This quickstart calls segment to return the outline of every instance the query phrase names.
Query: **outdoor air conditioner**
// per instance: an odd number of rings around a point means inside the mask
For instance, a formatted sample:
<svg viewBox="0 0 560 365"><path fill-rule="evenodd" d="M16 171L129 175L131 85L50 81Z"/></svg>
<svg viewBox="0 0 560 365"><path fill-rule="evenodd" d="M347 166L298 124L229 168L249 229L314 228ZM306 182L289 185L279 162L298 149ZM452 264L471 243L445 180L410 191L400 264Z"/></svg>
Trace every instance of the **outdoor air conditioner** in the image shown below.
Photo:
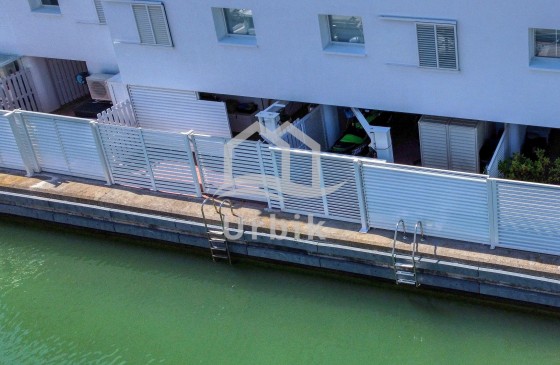
<svg viewBox="0 0 560 365"><path fill-rule="evenodd" d="M93 74L86 78L90 94L92 99L99 100L106 100L110 101L111 97L108 86L107 80L114 76L109 74Z"/></svg>

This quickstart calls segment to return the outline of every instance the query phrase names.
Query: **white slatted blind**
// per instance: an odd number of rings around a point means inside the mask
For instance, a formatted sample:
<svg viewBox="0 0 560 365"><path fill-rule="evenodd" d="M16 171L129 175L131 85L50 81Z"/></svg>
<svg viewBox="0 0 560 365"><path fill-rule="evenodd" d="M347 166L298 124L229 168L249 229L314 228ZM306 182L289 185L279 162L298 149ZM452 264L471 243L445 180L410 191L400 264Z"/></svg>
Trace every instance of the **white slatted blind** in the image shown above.
<svg viewBox="0 0 560 365"><path fill-rule="evenodd" d="M188 91L154 88L129 85L129 91L130 97L137 121L142 128L178 132L192 130L196 133L225 137L232 137L225 103L201 100L197 100L196 92Z"/></svg>
<svg viewBox="0 0 560 365"><path fill-rule="evenodd" d="M164 7L162 3L155 3L151 4L141 3L133 3L132 8L136 22L140 38L140 43L145 44L167 46L173 46L172 40Z"/></svg>
<svg viewBox="0 0 560 365"><path fill-rule="evenodd" d="M104 11L101 0L92 0L94 1L94 5L97 13L98 19L100 24L106 24L106 20Z"/></svg>
<svg viewBox="0 0 560 365"><path fill-rule="evenodd" d="M450 170L474 173L479 173L479 161L477 135L478 131L477 122L471 121L453 121L449 126L448 134L449 140L449 154L450 152L449 166Z"/></svg>
<svg viewBox="0 0 560 365"><path fill-rule="evenodd" d="M418 45L419 61L419 65L422 67L457 70L458 68L456 26L448 24L416 23L416 28Z"/></svg>
<svg viewBox="0 0 560 365"><path fill-rule="evenodd" d="M424 67L428 67L437 68L437 58L435 37L434 30L434 26L430 24L416 24L417 32L418 45L419 57L419 62L420 66Z"/></svg>
<svg viewBox="0 0 560 365"><path fill-rule="evenodd" d="M436 33L438 57L438 67L444 69L449 69L454 70L458 69L457 55L456 38L456 30L455 26L451 25L435 25Z"/></svg>
<svg viewBox="0 0 560 365"><path fill-rule="evenodd" d="M421 156L422 166L427 167L441 169L448 169L448 162L449 158L448 153L447 119L435 117L424 116L418 123L420 136L421 150Z"/></svg>

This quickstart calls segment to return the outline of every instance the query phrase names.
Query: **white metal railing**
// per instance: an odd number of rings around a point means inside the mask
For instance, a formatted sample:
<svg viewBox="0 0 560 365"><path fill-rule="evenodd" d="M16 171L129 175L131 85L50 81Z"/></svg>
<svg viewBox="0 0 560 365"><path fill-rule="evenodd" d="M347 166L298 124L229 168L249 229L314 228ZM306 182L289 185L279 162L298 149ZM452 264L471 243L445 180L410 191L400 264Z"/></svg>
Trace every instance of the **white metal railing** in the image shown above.
<svg viewBox="0 0 560 365"><path fill-rule="evenodd" d="M267 202L269 207L293 213L319 216L336 220L360 223L365 231L371 228L391 229L400 218L410 222L421 221L428 235L521 250L560 255L560 186L530 183L498 179L483 175L399 165L373 159L275 147L253 141L236 141L226 138L158 131L92 122L88 120L26 111L0 112L0 167L24 169L28 172L51 171L68 175L106 180L111 183L177 194L201 196L201 192ZM191 151L191 141L196 149Z"/></svg>
<svg viewBox="0 0 560 365"><path fill-rule="evenodd" d="M32 147L33 157L39 170L98 180L106 180L105 168L99 157L98 147L88 119L69 117L28 111L15 113L16 119L20 120L20 125Z"/></svg>
<svg viewBox="0 0 560 365"><path fill-rule="evenodd" d="M262 142L199 135L194 135L192 139L196 154L198 166L204 191L210 194L225 197L233 197L268 202L270 198L266 187L273 184L267 178L264 164L269 165L270 155L261 153Z"/></svg>
<svg viewBox="0 0 560 365"><path fill-rule="evenodd" d="M127 100L115 105L108 109L98 114L97 115L97 123L118 125L130 127L139 127L138 123L137 123L131 103Z"/></svg>
<svg viewBox="0 0 560 365"><path fill-rule="evenodd" d="M27 69L24 69L4 78L0 78L0 110L12 110L19 109L33 111L39 111L41 110L39 102L35 94L34 87L31 75Z"/></svg>
<svg viewBox="0 0 560 365"><path fill-rule="evenodd" d="M498 178L502 177L501 173L500 173L498 168L500 162L510 157L508 152L509 142L509 135L508 131L506 127L502 134L502 135L496 148L493 156L486 168L487 174L491 177Z"/></svg>
<svg viewBox="0 0 560 365"><path fill-rule="evenodd" d="M176 133L104 124L92 123L93 128L97 134L112 183L122 185L170 193L201 196L201 192L198 177L188 136L190 133Z"/></svg>

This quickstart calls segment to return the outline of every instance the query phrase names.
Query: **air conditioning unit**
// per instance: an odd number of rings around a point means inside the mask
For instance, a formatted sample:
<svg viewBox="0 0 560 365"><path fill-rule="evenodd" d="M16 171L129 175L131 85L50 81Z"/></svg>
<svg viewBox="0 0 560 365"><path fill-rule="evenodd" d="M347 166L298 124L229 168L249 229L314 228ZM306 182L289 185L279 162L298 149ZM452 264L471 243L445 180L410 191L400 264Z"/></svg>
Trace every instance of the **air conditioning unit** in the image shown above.
<svg viewBox="0 0 560 365"><path fill-rule="evenodd" d="M105 74L94 74L87 77L86 79L90 94L92 99L99 100L106 100L111 101L111 97L108 86L107 81L115 75Z"/></svg>

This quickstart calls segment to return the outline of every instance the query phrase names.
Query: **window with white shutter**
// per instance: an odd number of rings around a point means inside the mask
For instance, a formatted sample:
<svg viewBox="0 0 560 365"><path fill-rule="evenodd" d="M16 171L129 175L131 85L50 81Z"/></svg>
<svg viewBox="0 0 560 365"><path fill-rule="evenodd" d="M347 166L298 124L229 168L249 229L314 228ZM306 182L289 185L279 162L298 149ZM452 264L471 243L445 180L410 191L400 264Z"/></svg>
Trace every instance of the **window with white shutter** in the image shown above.
<svg viewBox="0 0 560 365"><path fill-rule="evenodd" d="M106 20L103 7L101 1L102 0L92 0L94 1L94 5L97 13L98 19L100 24L106 24Z"/></svg>
<svg viewBox="0 0 560 365"><path fill-rule="evenodd" d="M432 68L452 70L458 70L456 27L455 25L445 24L423 23L417 23L416 27L418 44L419 66L423 67Z"/></svg>
<svg viewBox="0 0 560 365"><path fill-rule="evenodd" d="M159 3L133 3L132 8L136 22L140 38L140 43L144 44L166 46L173 46L165 11L163 4Z"/></svg>

